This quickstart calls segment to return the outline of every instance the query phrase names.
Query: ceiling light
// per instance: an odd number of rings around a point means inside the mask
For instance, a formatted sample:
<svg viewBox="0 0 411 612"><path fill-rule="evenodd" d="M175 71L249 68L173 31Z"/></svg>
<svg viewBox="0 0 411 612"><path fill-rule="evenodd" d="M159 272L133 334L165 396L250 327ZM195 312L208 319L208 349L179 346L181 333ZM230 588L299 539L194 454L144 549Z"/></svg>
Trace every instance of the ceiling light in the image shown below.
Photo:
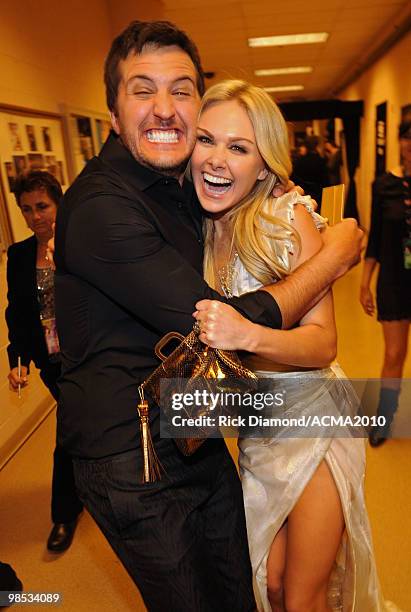
<svg viewBox="0 0 411 612"><path fill-rule="evenodd" d="M304 85L291 85L287 86L282 86L266 87L262 89L267 92L275 92L296 91L300 91L304 89Z"/></svg>
<svg viewBox="0 0 411 612"><path fill-rule="evenodd" d="M281 75L294 74L311 73L314 69L310 66L298 66L296 67L289 67L281 68L265 69L255 70L254 72L255 76L262 76Z"/></svg>
<svg viewBox="0 0 411 612"><path fill-rule="evenodd" d="M249 38L248 43L250 47L273 46L280 46L298 44L305 44L325 42L328 38L329 34L325 32L318 33L312 33L298 34L275 36L267 37Z"/></svg>

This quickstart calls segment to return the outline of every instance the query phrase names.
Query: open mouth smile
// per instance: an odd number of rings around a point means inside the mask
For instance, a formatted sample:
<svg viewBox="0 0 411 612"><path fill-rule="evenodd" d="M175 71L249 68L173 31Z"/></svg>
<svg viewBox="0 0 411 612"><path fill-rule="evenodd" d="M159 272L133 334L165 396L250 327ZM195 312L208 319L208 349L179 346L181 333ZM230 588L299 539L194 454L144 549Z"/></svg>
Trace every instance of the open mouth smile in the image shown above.
<svg viewBox="0 0 411 612"><path fill-rule="evenodd" d="M233 180L224 177L211 175L204 171L203 175L203 182L206 193L216 194L220 195L224 194L229 191L233 183Z"/></svg>
<svg viewBox="0 0 411 612"><path fill-rule="evenodd" d="M164 143L175 144L179 142L179 131L175 129L161 130L157 129L153 129L145 132L146 138L151 143L159 143L163 144Z"/></svg>

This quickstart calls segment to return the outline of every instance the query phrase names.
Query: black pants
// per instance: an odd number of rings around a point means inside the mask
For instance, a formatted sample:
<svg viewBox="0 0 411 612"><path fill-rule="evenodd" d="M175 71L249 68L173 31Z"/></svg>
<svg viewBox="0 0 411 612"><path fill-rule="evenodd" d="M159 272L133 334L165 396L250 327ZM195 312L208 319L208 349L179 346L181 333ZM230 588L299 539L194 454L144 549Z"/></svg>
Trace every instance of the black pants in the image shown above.
<svg viewBox="0 0 411 612"><path fill-rule="evenodd" d="M74 459L75 478L80 497L141 592L149 612L248 612L255 610L241 486L235 467L223 440L208 440L194 456L187 458L182 456L171 439L156 439L155 447L166 473L157 483L141 484L142 459L140 448L108 458L97 460Z"/></svg>
<svg viewBox="0 0 411 612"><path fill-rule="evenodd" d="M56 444L53 457L52 495L51 498L51 515L53 523L65 523L74 521L83 508L83 505L78 496L76 489L74 478L72 458L62 447ZM60 363L51 363L40 370L40 377L56 401L58 401L58 396L59 392L56 381L60 375Z"/></svg>

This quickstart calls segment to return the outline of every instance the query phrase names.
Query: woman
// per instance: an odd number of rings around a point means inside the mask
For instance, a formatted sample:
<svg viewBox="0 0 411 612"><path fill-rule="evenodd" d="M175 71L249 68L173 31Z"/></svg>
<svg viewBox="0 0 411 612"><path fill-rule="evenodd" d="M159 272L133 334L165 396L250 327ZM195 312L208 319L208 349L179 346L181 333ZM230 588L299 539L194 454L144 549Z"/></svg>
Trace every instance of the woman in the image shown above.
<svg viewBox="0 0 411 612"><path fill-rule="evenodd" d="M373 612L385 609L379 593L363 491L364 463L364 442L347 431L338 438L325 431L316 438L289 437L285 429L271 439L243 439L239 441L241 471L258 610L319 612L330 610ZM227 81L211 88L204 97L200 113L197 142L191 162L192 176L201 205L209 215L205 225L205 275L207 280L226 295L236 295L256 289L273 280L283 278L321 247L321 237L312 220L322 222L310 209L309 200L294 193L272 199L272 188L278 182L285 183L291 170L286 126L278 108L265 92L241 81ZM287 416L306 414L354 412L356 399L349 384L338 380L329 366L337 351L332 297L330 292L304 316L298 327L290 331L269 330L249 322L227 305L207 301L198 303L194 316L200 324L202 340L212 346L250 351L244 362L262 378L278 378L287 395Z"/></svg>
<svg viewBox="0 0 411 612"><path fill-rule="evenodd" d="M17 392L28 384L29 366L32 360L40 372L40 377L56 401L58 397L57 380L60 374L59 348L54 315L54 273L47 256L47 243L52 235L58 205L63 195L60 184L49 172L33 171L25 176L19 177L14 187L15 198L29 229L34 233L26 240L14 244L8 249L7 271L8 293L8 305L6 309L6 319L9 331L9 344L7 348L10 366L10 371L8 376L10 389ZM47 542L48 550L52 552L62 552L70 546L76 526L77 518L83 507L76 494L71 457L57 444L54 454L51 508L52 519L54 524Z"/></svg>
<svg viewBox="0 0 411 612"><path fill-rule="evenodd" d="M377 303L378 319L382 325L385 347L384 360L381 375L382 383L377 414L386 418L385 426L373 427L370 433L370 444L375 447L380 446L389 437L390 427L398 406L401 380L408 347L409 326L411 317L411 121L403 121L399 129L399 135L401 166L380 176L373 184L373 192L371 225L361 284L360 300L366 314L372 316L375 310L373 294L370 288L372 277L379 262L379 269L377 287Z"/></svg>

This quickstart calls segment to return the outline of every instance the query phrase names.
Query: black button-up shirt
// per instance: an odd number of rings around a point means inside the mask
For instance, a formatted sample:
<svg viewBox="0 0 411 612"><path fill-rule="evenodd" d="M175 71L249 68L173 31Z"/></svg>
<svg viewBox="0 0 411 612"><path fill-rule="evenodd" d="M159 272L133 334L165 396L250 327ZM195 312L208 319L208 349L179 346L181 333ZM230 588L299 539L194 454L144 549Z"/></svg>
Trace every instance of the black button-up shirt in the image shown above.
<svg viewBox="0 0 411 612"><path fill-rule="evenodd" d="M91 458L102 457L136 448L139 444L139 425L137 415L138 385L159 363L152 349L160 338L169 331L190 332L194 322L192 315L196 301L203 299L225 299L208 287L202 277L202 261L203 257L201 212L191 184L185 180L182 188L177 180L166 177L140 165L115 136L111 135L99 155L91 160L66 194L57 214L55 262L56 315L62 354L62 373L58 414L58 434L60 443L73 455ZM268 293L262 291L229 300L241 313L258 322L275 327L281 327L281 315L276 303Z"/></svg>

